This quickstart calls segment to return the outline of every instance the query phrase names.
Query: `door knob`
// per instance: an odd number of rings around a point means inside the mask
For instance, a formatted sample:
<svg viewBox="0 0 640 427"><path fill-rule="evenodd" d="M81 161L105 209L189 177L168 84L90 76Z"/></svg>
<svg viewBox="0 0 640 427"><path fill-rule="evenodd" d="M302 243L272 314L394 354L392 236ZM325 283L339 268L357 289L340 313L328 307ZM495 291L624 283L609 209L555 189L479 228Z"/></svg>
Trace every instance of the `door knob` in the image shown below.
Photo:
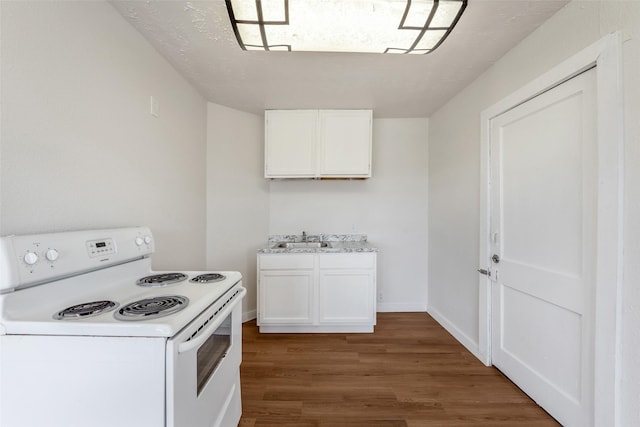
<svg viewBox="0 0 640 427"><path fill-rule="evenodd" d="M497 264L498 263L500 262L500 257L496 254L494 254L491 258L493 262Z"/></svg>

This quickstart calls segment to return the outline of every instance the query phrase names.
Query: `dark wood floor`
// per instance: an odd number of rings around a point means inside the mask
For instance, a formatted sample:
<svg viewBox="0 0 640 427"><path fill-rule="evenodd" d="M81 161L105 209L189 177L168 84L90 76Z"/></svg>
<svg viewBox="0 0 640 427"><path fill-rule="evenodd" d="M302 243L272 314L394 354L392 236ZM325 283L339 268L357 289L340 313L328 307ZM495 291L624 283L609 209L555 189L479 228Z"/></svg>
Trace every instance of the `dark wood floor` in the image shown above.
<svg viewBox="0 0 640 427"><path fill-rule="evenodd" d="M254 320L243 325L243 359L241 374L243 408L242 427L407 427L440 426L558 426L556 422L496 369L486 367L425 313L380 313L374 334L259 334Z"/></svg>

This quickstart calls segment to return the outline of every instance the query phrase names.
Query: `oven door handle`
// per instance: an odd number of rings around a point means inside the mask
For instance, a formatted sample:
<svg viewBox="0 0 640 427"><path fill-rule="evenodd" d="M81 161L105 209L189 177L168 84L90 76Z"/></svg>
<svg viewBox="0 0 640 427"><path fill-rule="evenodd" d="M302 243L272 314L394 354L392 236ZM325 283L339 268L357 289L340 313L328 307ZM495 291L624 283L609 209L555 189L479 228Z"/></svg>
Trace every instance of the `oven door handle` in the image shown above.
<svg viewBox="0 0 640 427"><path fill-rule="evenodd" d="M239 302L240 304L247 291L243 287L241 291L234 301L220 312L218 314L215 320L207 325L207 327L195 338L181 343L178 347L178 353L183 353L188 352L195 348L200 347L213 333L221 324L235 307Z"/></svg>

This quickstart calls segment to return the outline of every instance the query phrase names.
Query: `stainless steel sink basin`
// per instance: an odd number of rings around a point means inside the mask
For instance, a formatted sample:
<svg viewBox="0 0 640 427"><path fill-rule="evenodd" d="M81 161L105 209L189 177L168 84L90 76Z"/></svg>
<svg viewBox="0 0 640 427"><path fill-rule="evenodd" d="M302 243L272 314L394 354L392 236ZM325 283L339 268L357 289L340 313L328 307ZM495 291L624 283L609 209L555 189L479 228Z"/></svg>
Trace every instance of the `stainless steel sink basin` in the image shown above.
<svg viewBox="0 0 640 427"><path fill-rule="evenodd" d="M285 248L287 249L302 248L322 248L331 247L329 243L325 242L281 242L272 247L275 249Z"/></svg>

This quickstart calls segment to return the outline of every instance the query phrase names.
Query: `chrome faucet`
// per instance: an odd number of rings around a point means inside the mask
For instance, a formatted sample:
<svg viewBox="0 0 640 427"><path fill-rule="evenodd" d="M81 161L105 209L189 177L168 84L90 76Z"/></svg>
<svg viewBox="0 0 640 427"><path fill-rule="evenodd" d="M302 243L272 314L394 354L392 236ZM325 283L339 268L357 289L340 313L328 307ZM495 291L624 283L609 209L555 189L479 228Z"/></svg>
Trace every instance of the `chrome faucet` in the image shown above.
<svg viewBox="0 0 640 427"><path fill-rule="evenodd" d="M307 235L305 231L303 231L302 234L302 242L305 242L306 244L307 240Z"/></svg>

